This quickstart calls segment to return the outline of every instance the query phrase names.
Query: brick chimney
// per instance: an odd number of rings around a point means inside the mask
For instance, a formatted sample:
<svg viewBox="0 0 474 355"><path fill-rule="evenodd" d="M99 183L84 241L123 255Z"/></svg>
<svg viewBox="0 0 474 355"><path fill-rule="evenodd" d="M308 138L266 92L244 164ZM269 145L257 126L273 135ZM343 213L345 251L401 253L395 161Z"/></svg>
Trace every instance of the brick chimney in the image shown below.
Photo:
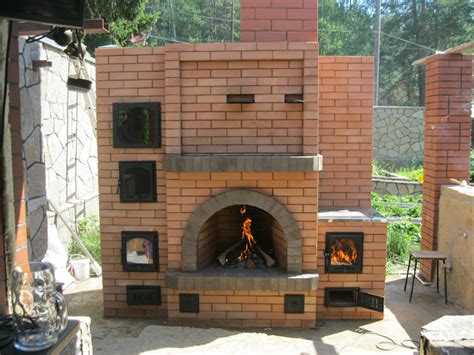
<svg viewBox="0 0 474 355"><path fill-rule="evenodd" d="M293 42L317 42L317 0L241 0L240 21L240 42L253 42L257 41L268 42L284 41Z"/></svg>

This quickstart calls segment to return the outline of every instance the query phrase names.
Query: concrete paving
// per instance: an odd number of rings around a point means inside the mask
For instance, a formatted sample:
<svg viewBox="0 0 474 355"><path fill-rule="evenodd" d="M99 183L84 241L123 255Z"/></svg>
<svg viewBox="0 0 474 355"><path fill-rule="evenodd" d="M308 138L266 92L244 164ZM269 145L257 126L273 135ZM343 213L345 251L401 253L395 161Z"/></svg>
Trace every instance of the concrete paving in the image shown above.
<svg viewBox="0 0 474 355"><path fill-rule="evenodd" d="M421 326L426 324L444 315L465 314L451 303L445 306L443 293L438 294L432 286L423 286L416 281L412 304L408 303L409 293L403 291L404 278L402 274L387 277L385 305L385 319L380 321L319 321L315 329L242 329L198 328L167 326L164 319L110 318L103 318L101 278L94 278L71 285L65 292L70 315L91 317L94 354L167 354L171 355L186 354L226 355L231 354L245 355L250 354L295 355L332 354L417 354L417 344L413 344L410 339L418 341Z"/></svg>

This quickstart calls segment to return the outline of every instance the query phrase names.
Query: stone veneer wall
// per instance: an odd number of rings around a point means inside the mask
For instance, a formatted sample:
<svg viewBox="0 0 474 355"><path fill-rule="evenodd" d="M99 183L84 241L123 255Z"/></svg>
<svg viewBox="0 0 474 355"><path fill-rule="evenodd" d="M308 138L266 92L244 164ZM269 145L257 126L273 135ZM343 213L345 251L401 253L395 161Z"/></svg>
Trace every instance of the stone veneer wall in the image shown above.
<svg viewBox="0 0 474 355"><path fill-rule="evenodd" d="M449 300L454 302L472 314L474 310L474 201L474 187L441 186L440 211L438 229L438 237L439 251L447 256L447 262L453 267L447 271L448 296Z"/></svg>
<svg viewBox="0 0 474 355"><path fill-rule="evenodd" d="M98 215L98 188L97 149L95 129L96 123L94 109L88 110L89 105L96 105L86 100L86 94L68 89L66 84L68 75L76 75L69 59L53 41L46 39L28 44L21 37L20 42L20 88L22 104L22 139L24 164L26 168L28 221L29 227L29 236L32 246L30 251L35 259L41 259L46 251L47 243L48 224L55 225L55 213L48 213L48 198L63 212L65 217L74 225L77 219L93 214ZM70 233L60 221L57 225L60 239L66 244L70 239ZM95 83L95 64L93 59L89 57L84 62L93 83ZM51 61L52 67L33 69L34 60L44 60ZM89 97L95 102L94 84Z"/></svg>
<svg viewBox="0 0 474 355"><path fill-rule="evenodd" d="M320 213L318 229L318 242L317 253L320 276L317 293L317 313L318 319L383 319L384 314L379 312L360 307L334 307L328 308L324 306L324 291L326 287L360 287L361 291L383 297L385 286L386 256L387 224L386 220L354 219L341 220L336 217L333 219L322 216L326 213ZM328 274L324 272L325 262L324 252L326 247L325 242L327 232L364 232L363 257L363 271L359 274ZM347 211L341 211L340 214L344 215Z"/></svg>
<svg viewBox="0 0 474 355"><path fill-rule="evenodd" d="M374 108L374 124L373 147L373 159L384 164L392 166L410 166L420 164L423 160L423 143L424 121L424 107L393 107L379 106Z"/></svg>

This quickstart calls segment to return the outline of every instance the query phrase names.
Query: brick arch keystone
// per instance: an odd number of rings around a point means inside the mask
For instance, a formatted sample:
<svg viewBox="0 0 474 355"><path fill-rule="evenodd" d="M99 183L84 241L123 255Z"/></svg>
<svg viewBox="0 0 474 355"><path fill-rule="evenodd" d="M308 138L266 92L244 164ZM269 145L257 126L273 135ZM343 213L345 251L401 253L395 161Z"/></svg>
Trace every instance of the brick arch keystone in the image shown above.
<svg viewBox="0 0 474 355"><path fill-rule="evenodd" d="M224 208L236 205L247 205L259 208L267 212L278 222L284 233L287 243L287 271L293 273L301 273L302 269L302 251L301 253L302 241L300 232L295 219L288 209L274 198L255 191L240 189L224 192L209 199L200 206L196 210L191 217L184 232L182 249L183 271L197 271L197 261L198 239L199 231L206 221L216 213Z"/></svg>

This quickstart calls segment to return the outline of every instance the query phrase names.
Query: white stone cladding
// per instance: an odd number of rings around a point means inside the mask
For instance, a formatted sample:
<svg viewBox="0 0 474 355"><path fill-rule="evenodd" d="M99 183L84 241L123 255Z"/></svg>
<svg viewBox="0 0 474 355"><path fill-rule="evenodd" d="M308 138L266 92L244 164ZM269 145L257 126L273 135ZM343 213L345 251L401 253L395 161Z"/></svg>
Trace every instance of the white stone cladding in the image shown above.
<svg viewBox="0 0 474 355"><path fill-rule="evenodd" d="M21 38L19 45L20 82L23 153L26 175L26 192L29 241L32 245L30 258L41 259L46 250L48 222L57 225L60 239L67 244L70 234L59 219L55 219L54 214L48 213L47 199L51 200L61 210L72 226L79 219L91 214L98 214L97 151L95 107L95 60L89 57L85 60L87 71L93 82L90 98L92 102L88 101L86 94L68 89L66 83L69 75L74 75L75 71L68 58L53 41L46 39L27 44L25 38ZM33 69L33 63L36 59L50 61L53 66ZM92 111L87 109L92 105Z"/></svg>

